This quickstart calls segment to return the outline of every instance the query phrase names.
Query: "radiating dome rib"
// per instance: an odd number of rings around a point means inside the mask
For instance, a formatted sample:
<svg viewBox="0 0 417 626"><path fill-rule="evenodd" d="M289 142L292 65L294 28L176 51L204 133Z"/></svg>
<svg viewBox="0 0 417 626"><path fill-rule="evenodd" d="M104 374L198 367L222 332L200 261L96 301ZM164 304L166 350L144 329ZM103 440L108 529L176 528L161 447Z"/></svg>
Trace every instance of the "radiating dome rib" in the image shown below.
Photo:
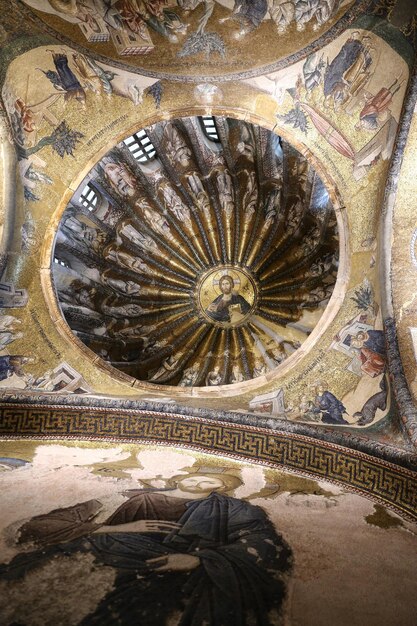
<svg viewBox="0 0 417 626"><path fill-rule="evenodd" d="M338 235L335 215L325 186L306 158L272 132L238 120L220 117L216 119L217 143L206 136L197 117L161 122L145 130L158 156L148 163L138 163L123 142L108 152L83 181L63 214L56 238L52 271L61 309L72 331L90 350L127 375L158 385L211 386L240 383L265 376L295 352L317 324L331 295L336 279L338 260ZM83 205L82 192L88 183L97 198L93 207Z"/></svg>
<svg viewBox="0 0 417 626"><path fill-rule="evenodd" d="M224 225L222 218L222 214L229 211L226 205L231 206L233 203L230 176L226 169L222 149L213 154L213 150L209 149L203 139L201 129L198 125L196 120L187 119L182 122L183 127L187 132L190 142L193 147L194 166L199 173L209 201L209 206L204 213L203 220L206 230L210 236L210 241L215 249L214 261L227 263L227 252ZM223 191L224 203L219 200L219 186ZM223 171L223 176L219 182L219 177Z"/></svg>
<svg viewBox="0 0 417 626"><path fill-rule="evenodd" d="M198 239L194 236L191 228L192 222L189 218L189 210L182 201L178 195L172 184L167 183L167 177L164 173L163 164L147 173L132 157L128 150L122 147L121 150L125 158L129 163L138 180L139 180L143 189L143 200L152 205L164 218L170 225L182 246L190 250L195 260L200 267L204 267L209 261L209 257ZM162 188L157 183L162 179L166 182ZM138 199L135 204L138 205Z"/></svg>
<svg viewBox="0 0 417 626"><path fill-rule="evenodd" d="M149 132L167 176L167 180L172 181L176 188L184 203L189 209L193 221L197 226L199 234L212 263L219 259L213 253L213 248L216 249L216 241L213 233L206 230L203 225L200 212L204 212L204 205L200 206L194 200L190 191L184 183L191 176L193 172L199 170L193 159L193 152L183 136L173 122L166 122L155 126ZM199 195L202 202L208 197L203 188Z"/></svg>

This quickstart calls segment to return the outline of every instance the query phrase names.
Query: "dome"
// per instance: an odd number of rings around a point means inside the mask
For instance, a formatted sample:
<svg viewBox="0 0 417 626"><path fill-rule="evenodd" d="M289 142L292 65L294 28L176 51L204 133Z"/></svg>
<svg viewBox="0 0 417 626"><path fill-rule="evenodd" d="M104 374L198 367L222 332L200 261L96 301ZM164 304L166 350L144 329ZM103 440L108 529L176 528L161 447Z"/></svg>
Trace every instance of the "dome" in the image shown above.
<svg viewBox="0 0 417 626"><path fill-rule="evenodd" d="M71 199L62 216L56 237L53 264L54 283L61 310L73 334L96 355L132 378L160 385L209 386L238 383L268 374L295 352L318 324L334 288L337 272L339 243L335 213L324 184L308 160L290 144L271 131L243 121L222 117L191 117L157 123L135 133L110 150L89 173Z"/></svg>

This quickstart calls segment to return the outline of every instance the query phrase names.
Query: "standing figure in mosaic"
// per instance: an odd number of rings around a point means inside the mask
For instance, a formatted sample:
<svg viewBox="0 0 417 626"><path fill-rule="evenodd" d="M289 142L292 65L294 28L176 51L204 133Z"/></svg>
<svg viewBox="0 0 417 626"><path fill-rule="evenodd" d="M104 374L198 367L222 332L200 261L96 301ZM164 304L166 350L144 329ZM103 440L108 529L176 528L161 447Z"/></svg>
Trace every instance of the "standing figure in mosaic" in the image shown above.
<svg viewBox="0 0 417 626"><path fill-rule="evenodd" d="M213 368L213 370L209 372L206 378L206 385L209 386L216 386L221 384L222 380L222 376L220 372L220 367L221 366L217 365Z"/></svg>
<svg viewBox="0 0 417 626"><path fill-rule="evenodd" d="M191 367L185 369L182 377L180 383L179 381L179 386L184 387L190 387L194 385L197 380L199 374L200 366L199 362L195 362Z"/></svg>
<svg viewBox="0 0 417 626"><path fill-rule="evenodd" d="M219 194L219 198L222 209L227 217L230 218L233 212L234 207L233 190L232 179L230 174L227 170L223 170L218 173L217 177L217 181Z"/></svg>
<svg viewBox="0 0 417 626"><path fill-rule="evenodd" d="M126 167L123 163L110 162L105 165L104 171L107 179L114 190L123 197L132 197L136 191L136 182L134 177L130 171Z"/></svg>

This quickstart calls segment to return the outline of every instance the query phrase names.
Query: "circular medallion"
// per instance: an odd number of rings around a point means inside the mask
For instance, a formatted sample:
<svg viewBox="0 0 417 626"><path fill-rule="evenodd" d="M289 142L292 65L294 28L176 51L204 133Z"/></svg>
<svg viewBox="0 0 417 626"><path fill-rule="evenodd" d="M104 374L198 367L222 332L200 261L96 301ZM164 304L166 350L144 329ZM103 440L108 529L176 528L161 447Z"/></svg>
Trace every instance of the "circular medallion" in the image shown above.
<svg viewBox="0 0 417 626"><path fill-rule="evenodd" d="M222 265L212 269L205 273L199 282L196 293L198 308L207 321L217 326L234 328L246 323L256 308L257 294L257 288L254 280L247 271L236 267Z"/></svg>
<svg viewBox="0 0 417 626"><path fill-rule="evenodd" d="M152 158L152 167L142 169L140 158L136 164L124 141L105 155L82 182L62 216L52 258L62 262L53 262L54 283L61 309L72 333L91 351L96 363L97 356L126 375L160 385L199 387L239 383L266 375L294 353L315 328L330 299L337 276L339 239L336 216L324 185L306 158L284 141L277 151L277 139L270 131L233 118L213 117L213 126L220 129L224 139L217 144L208 137L202 118L186 118L160 122L144 131L156 153ZM315 179L315 193L310 193L308 181ZM129 146L140 146L135 137L129 137Z"/></svg>

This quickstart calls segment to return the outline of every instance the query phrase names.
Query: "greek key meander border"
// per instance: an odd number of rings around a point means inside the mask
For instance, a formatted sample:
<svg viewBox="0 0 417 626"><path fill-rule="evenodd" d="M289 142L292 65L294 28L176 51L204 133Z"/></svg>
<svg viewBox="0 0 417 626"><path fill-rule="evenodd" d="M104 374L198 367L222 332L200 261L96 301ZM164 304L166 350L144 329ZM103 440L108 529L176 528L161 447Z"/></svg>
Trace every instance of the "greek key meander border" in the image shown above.
<svg viewBox="0 0 417 626"><path fill-rule="evenodd" d="M117 411L82 409L4 405L1 409L0 440L19 439L72 440L133 443L167 446L172 445L202 452L298 473L306 476L329 481L364 496L382 503L408 519L416 521L417 517L417 473L410 470L357 451L302 435L227 423L202 418L164 413L139 412Z"/></svg>

